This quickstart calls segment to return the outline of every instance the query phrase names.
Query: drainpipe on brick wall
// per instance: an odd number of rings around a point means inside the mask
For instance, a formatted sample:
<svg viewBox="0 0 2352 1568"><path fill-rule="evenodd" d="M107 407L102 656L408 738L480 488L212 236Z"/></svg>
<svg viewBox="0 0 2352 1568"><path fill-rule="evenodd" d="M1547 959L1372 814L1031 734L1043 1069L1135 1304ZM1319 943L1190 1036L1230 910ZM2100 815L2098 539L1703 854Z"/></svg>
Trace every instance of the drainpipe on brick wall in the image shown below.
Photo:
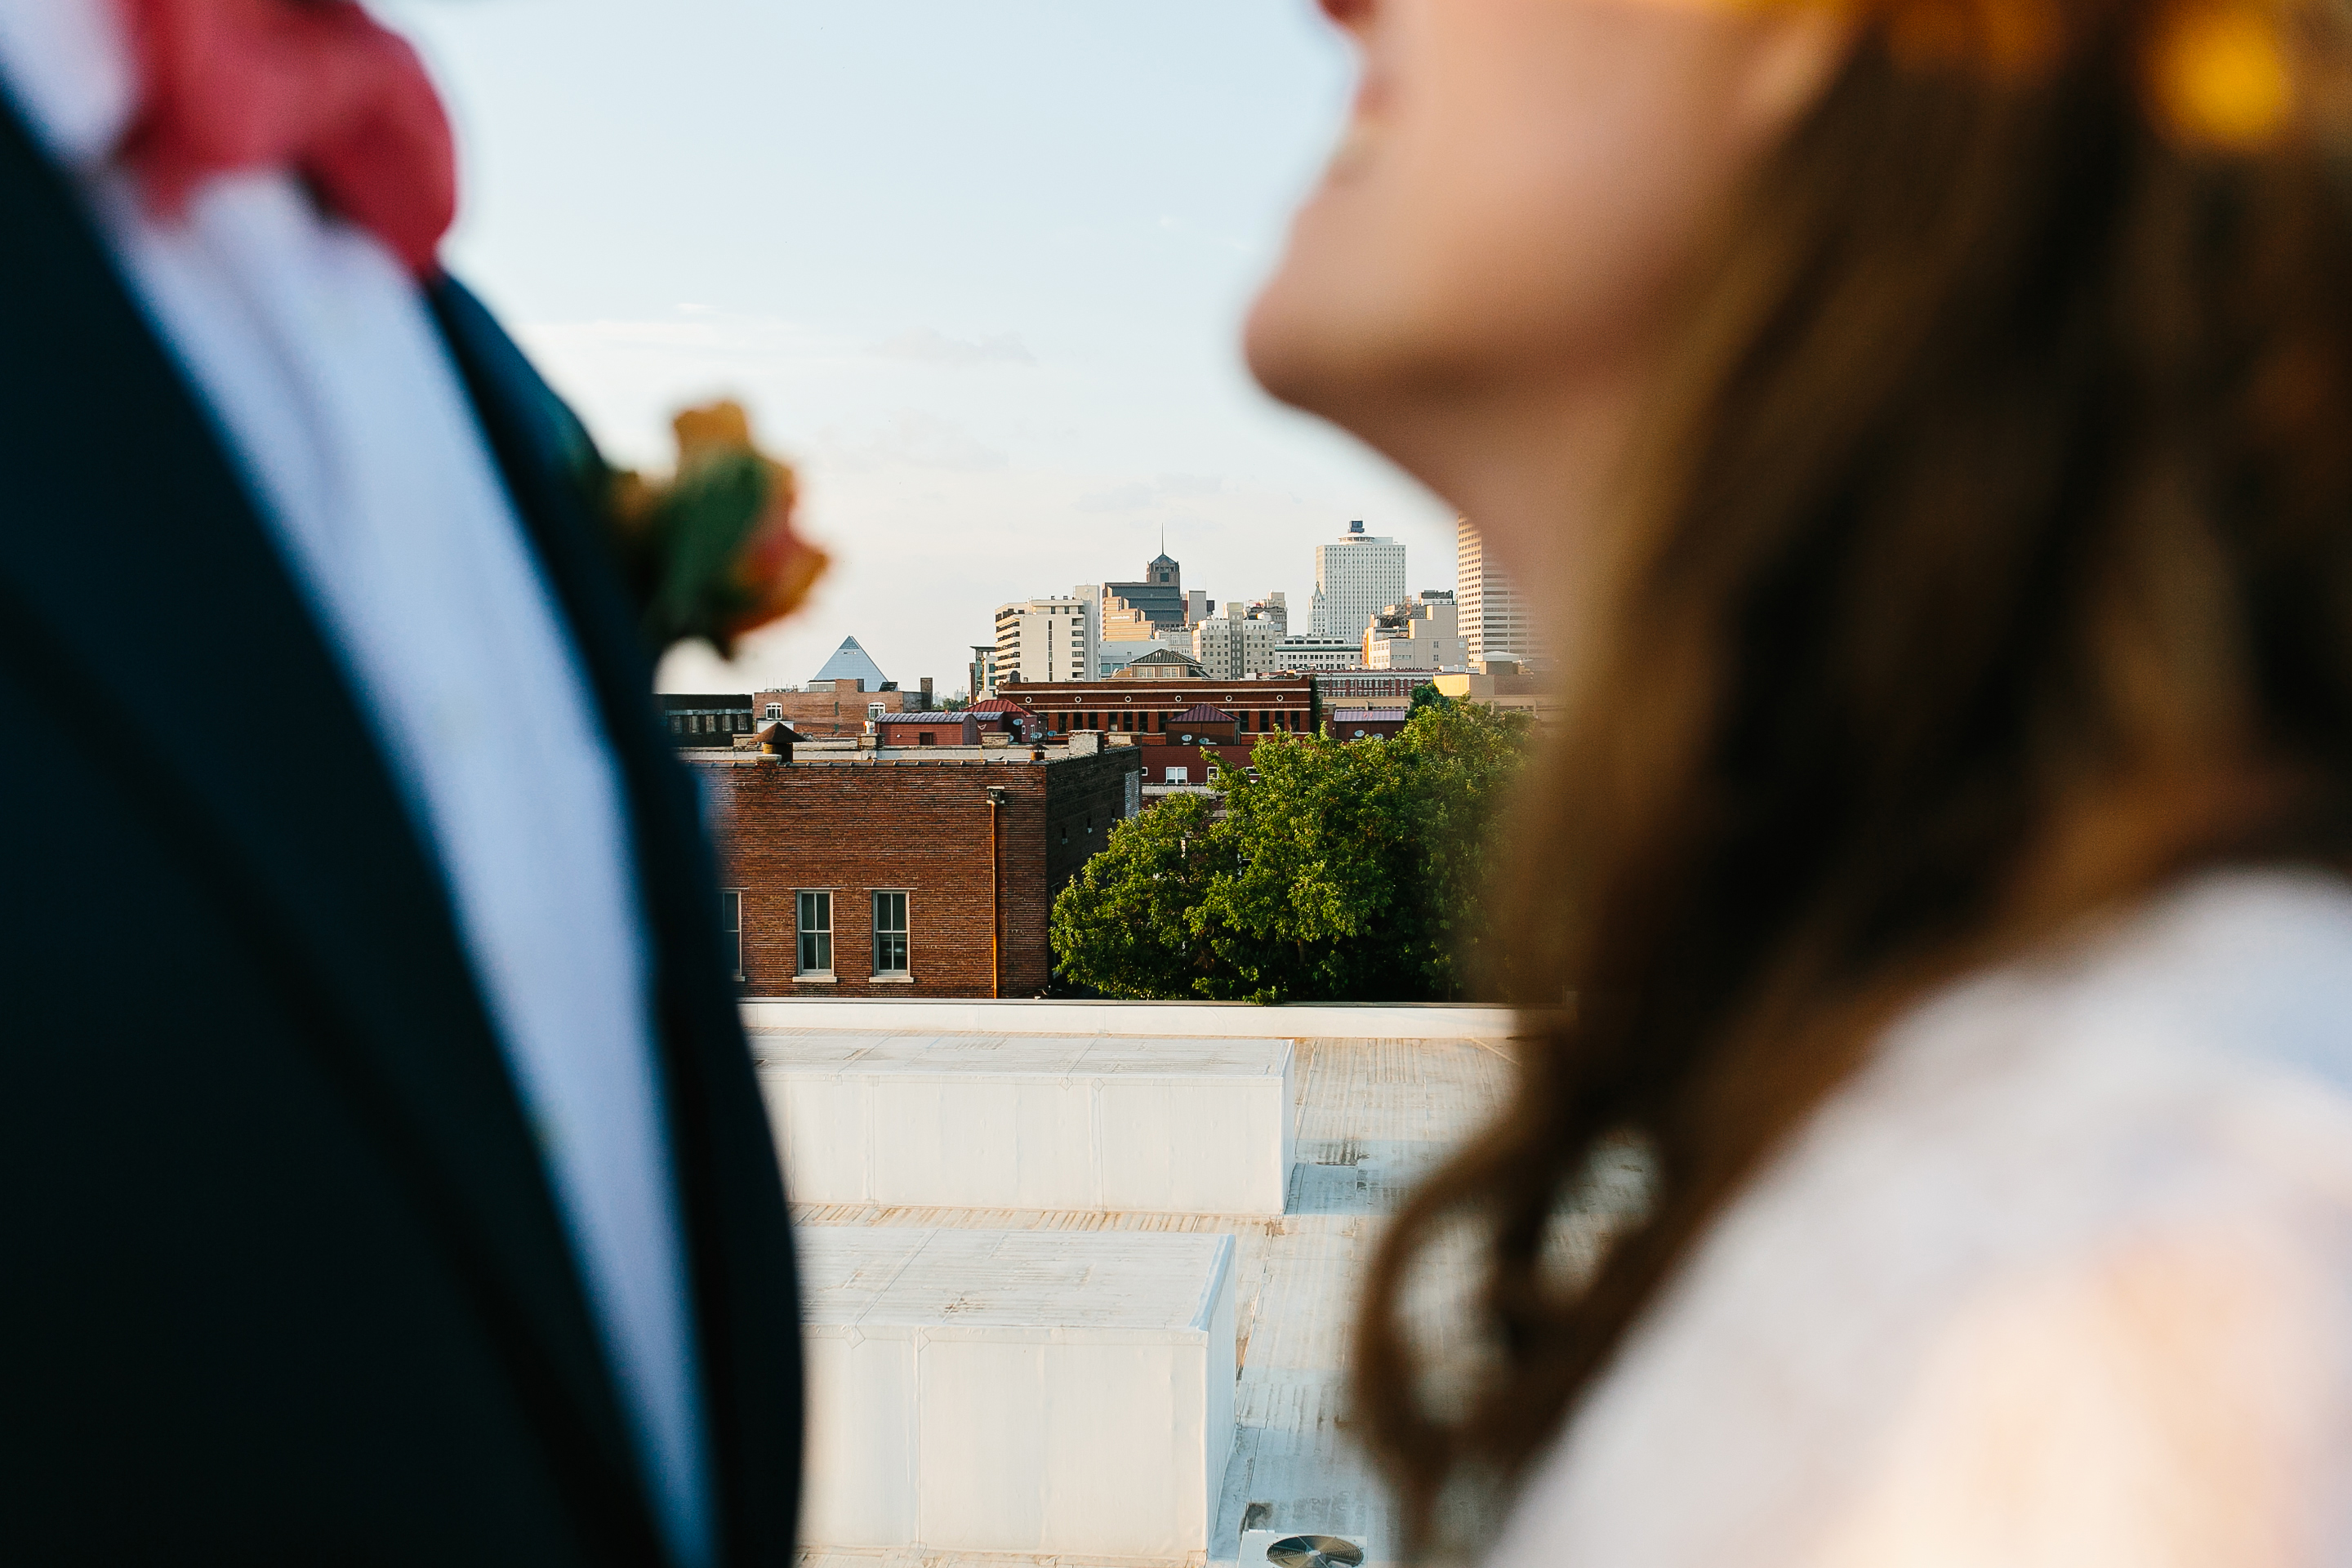
<svg viewBox="0 0 2352 1568"><path fill-rule="evenodd" d="M992 970L992 998L1002 997L1001 939L1002 935L1000 826L1001 809L1009 803L1008 792L1003 786L992 786L986 791L991 811Z"/></svg>

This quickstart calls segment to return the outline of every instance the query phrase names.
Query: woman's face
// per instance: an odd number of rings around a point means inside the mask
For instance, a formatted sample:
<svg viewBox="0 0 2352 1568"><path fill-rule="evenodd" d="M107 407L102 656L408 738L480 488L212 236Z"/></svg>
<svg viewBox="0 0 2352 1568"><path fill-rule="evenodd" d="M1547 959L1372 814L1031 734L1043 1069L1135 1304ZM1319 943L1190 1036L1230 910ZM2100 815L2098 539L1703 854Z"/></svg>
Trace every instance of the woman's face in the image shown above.
<svg viewBox="0 0 2352 1568"><path fill-rule="evenodd" d="M1837 27L1812 7L1758 8L1699 0L1322 0L1360 47L1363 73L1351 121L1324 181L1297 215L1286 255L1255 304L1246 332L1251 369L1273 395L1352 429L1454 500L1484 514L1474 475L1479 440L1542 419L1546 405L1632 395L1663 345L1675 293L1732 186L1771 137L1817 94L1843 49ZM1497 537L1507 558L1528 554Z"/></svg>

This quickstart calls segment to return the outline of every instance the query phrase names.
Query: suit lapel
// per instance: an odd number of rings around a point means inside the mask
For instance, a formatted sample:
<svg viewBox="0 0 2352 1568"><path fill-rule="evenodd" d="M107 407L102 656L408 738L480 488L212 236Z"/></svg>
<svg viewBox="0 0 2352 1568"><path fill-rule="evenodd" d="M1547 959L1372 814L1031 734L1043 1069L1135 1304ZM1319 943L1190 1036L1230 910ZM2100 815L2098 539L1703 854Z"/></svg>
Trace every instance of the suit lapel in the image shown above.
<svg viewBox="0 0 2352 1568"><path fill-rule="evenodd" d="M652 1525L560 1219L454 927L438 870L417 840L368 728L203 407L145 321L74 195L0 100L0 268L14 298L0 318L0 458L9 488L0 510L0 659L21 664L33 686L107 733L140 733L142 804L167 837L204 870L319 1045L320 1058L445 1238L596 1541L620 1562L652 1559ZM302 744L285 743L288 717L299 717ZM190 1020L199 1037L224 1021Z"/></svg>
<svg viewBox="0 0 2352 1568"><path fill-rule="evenodd" d="M641 888L655 950L651 955L669 1123L690 1248L706 1405L712 1436L724 1563L782 1563L790 1558L800 1485L802 1396L797 1285L777 1157L719 948L718 895L688 773L672 752L655 715L650 671L629 610L585 510L587 482L602 464L587 434L471 293L446 278L432 293L432 305L555 595L565 609L627 789Z"/></svg>

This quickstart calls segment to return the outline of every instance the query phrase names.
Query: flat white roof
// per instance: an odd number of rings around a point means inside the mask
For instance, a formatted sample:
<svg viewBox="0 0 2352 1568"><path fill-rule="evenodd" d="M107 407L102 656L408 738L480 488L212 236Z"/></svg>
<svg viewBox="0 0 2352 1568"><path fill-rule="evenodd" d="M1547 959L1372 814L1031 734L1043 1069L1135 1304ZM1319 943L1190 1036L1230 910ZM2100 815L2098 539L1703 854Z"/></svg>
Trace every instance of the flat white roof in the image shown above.
<svg viewBox="0 0 2352 1568"><path fill-rule="evenodd" d="M1522 1032L1521 1015L1510 1007L1471 1004L1302 1004L1266 1005L1239 1002L1097 1002L1078 1000L793 998L747 999L740 1013L759 1053L761 1030L915 1034L940 1033L1290 1038L1391 1038L1503 1041Z"/></svg>
<svg viewBox="0 0 2352 1568"><path fill-rule="evenodd" d="M763 1031L755 1039L755 1054L762 1068L788 1071L934 1074L941 1072L1026 1078L1142 1074L1171 1078L1278 1076L1293 1047L1288 1038L1149 1036L966 1034L877 1034L824 1031Z"/></svg>
<svg viewBox="0 0 2352 1568"><path fill-rule="evenodd" d="M1296 1163L1286 1213L1278 1216L856 1205L796 1205L802 1245L814 1254L843 1234L1030 1231L1053 1248L1107 1235L1168 1241L1233 1236L1241 1368L1234 1390L1236 1429L1207 1555L1211 1568L1237 1560L1243 1527L1332 1534L1365 1542L1370 1568L1395 1561L1399 1542L1394 1508L1347 1434L1347 1351L1364 1273L1380 1229L1410 1189L1498 1110L1510 1082L1505 1009L1429 1007L1262 1007L1184 1005L1008 1003L932 1005L1045 1010L1085 1009L1092 1026L1138 1037L1188 1037L1230 1021L1245 1037L1286 1016L1295 1036ZM893 1568L898 1554L817 1548L802 1553L801 1568ZM1048 1563L1045 1558L992 1556L987 1568ZM989 1015L997 1030L1014 1028L1018 1012ZM1327 1019L1341 1026L1328 1031L1301 1025ZM755 1033L755 1051L772 1043Z"/></svg>
<svg viewBox="0 0 2352 1568"><path fill-rule="evenodd" d="M801 1235L804 1314L809 1326L1129 1331L1156 1334L1205 1332L1220 1286L1231 1267L1234 1243L1229 1235L1150 1236L1129 1233L992 1232L961 1229L841 1228L809 1226Z"/></svg>

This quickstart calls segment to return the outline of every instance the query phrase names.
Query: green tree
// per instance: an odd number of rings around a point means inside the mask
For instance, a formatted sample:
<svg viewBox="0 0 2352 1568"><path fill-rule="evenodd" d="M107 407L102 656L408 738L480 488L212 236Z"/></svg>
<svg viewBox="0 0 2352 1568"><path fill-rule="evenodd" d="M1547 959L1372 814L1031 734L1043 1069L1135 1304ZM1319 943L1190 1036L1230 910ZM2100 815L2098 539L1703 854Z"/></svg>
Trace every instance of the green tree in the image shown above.
<svg viewBox="0 0 2352 1568"><path fill-rule="evenodd" d="M1445 709L1454 705L1453 700L1445 695L1433 683L1425 683L1412 689L1410 699L1409 711L1418 712L1427 708Z"/></svg>
<svg viewBox="0 0 2352 1568"><path fill-rule="evenodd" d="M1177 795L1112 827L1106 847L1089 859L1075 880L1055 900L1048 933L1063 979L1108 996L1144 999L1202 995L1194 983L1208 973L1215 961L1191 918L1207 891L1214 858L1224 852L1214 831L1213 802L1200 795Z"/></svg>
<svg viewBox="0 0 2352 1568"><path fill-rule="evenodd" d="M1055 901L1050 932L1065 979L1111 995L1256 1000L1419 1000L1459 995L1464 964L1486 941L1482 905L1496 807L1525 750L1526 721L1466 704L1423 705L1396 739L1340 742L1329 734L1263 740L1253 753L1251 773L1216 773L1225 810L1217 816L1203 796L1177 796L1115 829L1108 847Z"/></svg>

